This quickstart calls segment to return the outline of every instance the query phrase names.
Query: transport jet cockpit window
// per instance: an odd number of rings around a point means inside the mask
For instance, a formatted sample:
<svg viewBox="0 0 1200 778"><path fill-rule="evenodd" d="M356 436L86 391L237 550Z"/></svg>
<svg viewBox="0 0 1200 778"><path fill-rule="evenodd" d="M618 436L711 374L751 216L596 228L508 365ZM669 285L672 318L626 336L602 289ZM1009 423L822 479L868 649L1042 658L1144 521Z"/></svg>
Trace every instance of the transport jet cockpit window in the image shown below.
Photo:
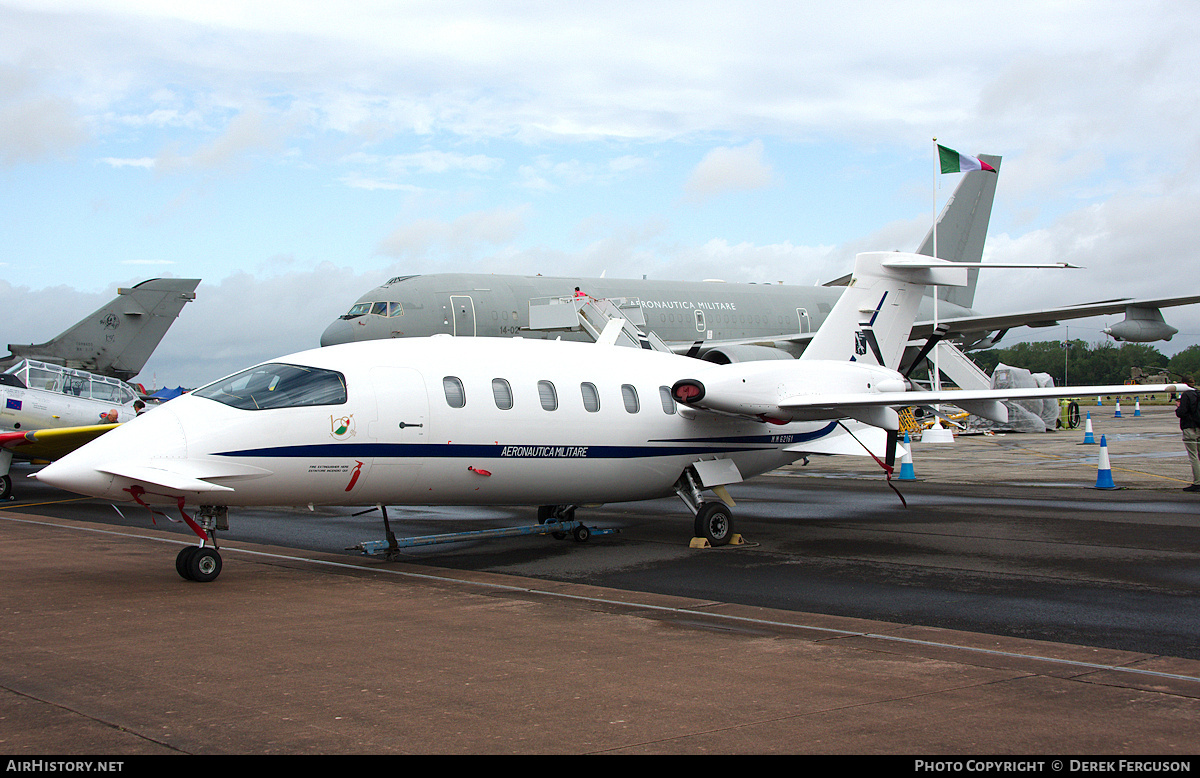
<svg viewBox="0 0 1200 778"><path fill-rule="evenodd" d="M193 394L240 409L255 410L342 404L347 403L347 392L344 376L336 371L286 364L267 364L252 368L196 390Z"/></svg>
<svg viewBox="0 0 1200 778"><path fill-rule="evenodd" d="M403 306L398 302L391 302L378 301L374 302L363 302L357 303L341 318L347 320L370 314L385 317L394 317L404 315Z"/></svg>

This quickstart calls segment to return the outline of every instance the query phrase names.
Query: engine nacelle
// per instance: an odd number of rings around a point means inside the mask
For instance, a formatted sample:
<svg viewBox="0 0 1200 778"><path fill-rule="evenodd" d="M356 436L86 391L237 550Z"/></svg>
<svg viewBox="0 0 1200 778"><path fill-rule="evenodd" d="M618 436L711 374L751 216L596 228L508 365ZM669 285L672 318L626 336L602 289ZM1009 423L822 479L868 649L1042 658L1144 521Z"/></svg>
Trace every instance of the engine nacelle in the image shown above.
<svg viewBox="0 0 1200 778"><path fill-rule="evenodd" d="M1102 331L1118 341L1139 342L1150 342L1160 340L1169 340L1179 331L1165 322L1160 310L1156 308L1129 306L1126 310L1126 316L1123 321L1106 328Z"/></svg>
<svg viewBox="0 0 1200 778"><path fill-rule="evenodd" d="M795 359L792 355L780 349L767 346L749 345L728 345L711 348L704 352L702 359L717 364L729 364L746 362L761 361L788 360Z"/></svg>
<svg viewBox="0 0 1200 778"><path fill-rule="evenodd" d="M697 377L678 380L671 388L672 398L685 406L757 418L763 421L783 424L791 421L816 420L869 416L872 424L892 429L895 413L889 408L855 411L844 408L803 408L787 407L787 400L813 395L826 396L868 395L905 391L908 385L898 372L874 365L816 360L794 360L790 363L768 362L750 362L717 366L697 372Z"/></svg>

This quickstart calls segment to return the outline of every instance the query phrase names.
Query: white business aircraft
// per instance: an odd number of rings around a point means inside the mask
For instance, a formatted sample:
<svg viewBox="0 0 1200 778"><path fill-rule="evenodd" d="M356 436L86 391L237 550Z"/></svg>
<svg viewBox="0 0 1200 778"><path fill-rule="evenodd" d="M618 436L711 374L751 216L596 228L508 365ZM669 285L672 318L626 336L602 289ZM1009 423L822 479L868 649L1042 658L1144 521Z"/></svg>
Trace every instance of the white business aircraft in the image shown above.
<svg viewBox="0 0 1200 778"><path fill-rule="evenodd" d="M926 284L966 284L967 269L921 255L878 252L859 255L851 284L800 359L715 365L662 351L562 341L432 338L368 341L301 352L231 375L142 416L45 467L36 477L50 485L109 500L175 506L202 542L179 553L177 569L184 578L208 582L221 572L214 531L226 528L228 506L277 505L538 505L540 517L572 519L575 506L679 496L694 514L695 532L717 546L732 539L733 519L725 486L780 467L809 453L826 452L831 438L849 438L850 419L893 437L899 425L896 407L949 401L995 419L1007 416L1000 399L1169 391L1169 387L1094 387L961 391L910 391L897 369ZM188 504L201 506L195 519L184 510Z"/></svg>
<svg viewBox="0 0 1200 778"><path fill-rule="evenodd" d="M114 378L27 359L20 361L0 375L0 499L8 499L13 491L9 469L14 456L24 459L55 459L134 417L137 394L129 384Z"/></svg>

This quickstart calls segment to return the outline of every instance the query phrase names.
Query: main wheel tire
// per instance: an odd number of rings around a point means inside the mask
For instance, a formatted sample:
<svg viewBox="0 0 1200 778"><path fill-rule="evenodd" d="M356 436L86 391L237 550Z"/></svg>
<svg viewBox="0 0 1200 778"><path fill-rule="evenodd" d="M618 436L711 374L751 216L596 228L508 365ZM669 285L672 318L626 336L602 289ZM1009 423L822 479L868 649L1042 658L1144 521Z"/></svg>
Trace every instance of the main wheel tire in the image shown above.
<svg viewBox="0 0 1200 778"><path fill-rule="evenodd" d="M211 582L219 576L222 568L222 560L216 549L210 547L198 548L188 561L189 579L199 582Z"/></svg>
<svg viewBox="0 0 1200 778"><path fill-rule="evenodd" d="M559 506L539 506L538 511L538 523L543 524L560 521L566 522L574 519L574 509L570 508L559 516L555 515ZM566 539L566 533L560 532L554 532L550 535L555 539L560 540Z"/></svg>
<svg viewBox="0 0 1200 778"><path fill-rule="evenodd" d="M10 475L6 474L0 477L0 500L8 500L12 494L12 480Z"/></svg>
<svg viewBox="0 0 1200 778"><path fill-rule="evenodd" d="M722 502L707 502L702 504L695 518L695 535L706 539L712 547L721 546L729 543L733 535L733 519L732 514Z"/></svg>

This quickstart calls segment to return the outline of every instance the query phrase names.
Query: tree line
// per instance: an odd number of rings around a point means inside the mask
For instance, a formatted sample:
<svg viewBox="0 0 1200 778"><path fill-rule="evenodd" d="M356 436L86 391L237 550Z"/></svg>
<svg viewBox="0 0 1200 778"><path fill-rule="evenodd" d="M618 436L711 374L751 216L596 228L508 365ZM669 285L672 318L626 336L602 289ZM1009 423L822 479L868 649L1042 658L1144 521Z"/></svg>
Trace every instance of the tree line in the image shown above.
<svg viewBox="0 0 1200 778"><path fill-rule="evenodd" d="M1147 373L1169 372L1173 381L1184 375L1200 377L1200 345L1193 345L1168 358L1151 345L1140 343L1123 343L1116 345L1111 340L1091 345L1081 340L1020 343L1010 347L969 352L977 365L990 375L998 363L1051 375L1057 385L1105 385L1122 384L1131 378L1131 368L1136 367Z"/></svg>

